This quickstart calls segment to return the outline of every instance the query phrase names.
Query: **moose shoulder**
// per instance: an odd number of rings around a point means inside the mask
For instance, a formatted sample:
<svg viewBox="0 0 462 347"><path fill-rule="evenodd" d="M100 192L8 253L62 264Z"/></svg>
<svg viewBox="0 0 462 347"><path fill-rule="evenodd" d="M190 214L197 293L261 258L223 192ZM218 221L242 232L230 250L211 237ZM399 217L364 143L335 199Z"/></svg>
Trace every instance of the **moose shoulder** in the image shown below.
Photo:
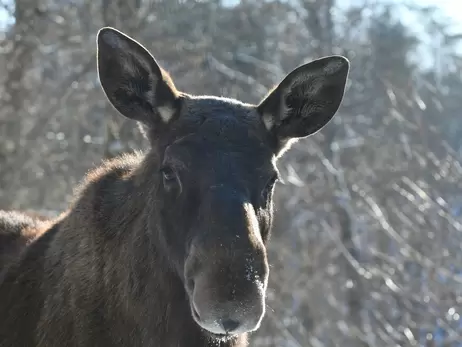
<svg viewBox="0 0 462 347"><path fill-rule="evenodd" d="M105 162L85 177L70 207L43 230L38 220L27 220L26 231L36 230L37 236L16 257L3 267L0 279L0 345L4 347L119 346L200 347L211 346L234 347L247 345L247 334L258 329L265 314L265 296L269 272L266 248L273 218L272 203L274 185L278 179L277 160L293 141L314 134L330 121L341 105L350 64L341 56L324 57L292 70L258 105L248 104L232 99L210 96L196 96L178 91L169 76L143 46L119 31L106 27L99 31L97 37L97 59L100 82L109 101L121 115L139 122L151 145L149 149Z"/></svg>

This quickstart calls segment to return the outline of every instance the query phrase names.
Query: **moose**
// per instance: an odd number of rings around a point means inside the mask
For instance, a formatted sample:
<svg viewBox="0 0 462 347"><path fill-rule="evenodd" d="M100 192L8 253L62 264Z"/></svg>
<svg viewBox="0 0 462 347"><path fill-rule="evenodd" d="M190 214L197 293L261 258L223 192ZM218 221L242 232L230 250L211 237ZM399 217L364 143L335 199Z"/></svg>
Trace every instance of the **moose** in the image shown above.
<svg viewBox="0 0 462 347"><path fill-rule="evenodd" d="M46 220L14 211L0 213L1 252L9 252L0 274L0 347L99 347L103 346L198 347L242 347L248 345L248 336L259 328L265 313L265 301L269 272L267 250L273 217L273 191L279 176L277 161L295 141L317 133L334 117L343 100L350 64L345 56L331 55L301 65L288 74L256 105L220 96L194 95L177 90L172 79L143 45L115 28L103 27L97 32L97 70L100 83L107 99L121 115L137 122L150 144L149 148L103 161L101 165L87 173L77 188L72 202L60 216Z"/></svg>

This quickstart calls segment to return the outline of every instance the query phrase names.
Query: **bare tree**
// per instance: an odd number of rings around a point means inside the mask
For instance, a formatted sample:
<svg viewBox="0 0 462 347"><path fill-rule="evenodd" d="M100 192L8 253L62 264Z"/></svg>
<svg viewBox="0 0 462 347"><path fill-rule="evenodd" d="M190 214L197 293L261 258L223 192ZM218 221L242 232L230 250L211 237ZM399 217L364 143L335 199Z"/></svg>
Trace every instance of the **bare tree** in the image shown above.
<svg viewBox="0 0 462 347"><path fill-rule="evenodd" d="M435 8L386 0L377 2L304 0L284 1L194 1L136 0L66 1L18 0L13 4L5 0L1 4L9 20L0 37L0 64L2 85L0 117L0 208L48 209L52 215L65 209L73 187L89 168L104 158L148 145L136 127L124 122L106 100L96 75L95 34L101 26L111 25L133 36L153 52L157 60L172 74L180 90L239 98L255 103L292 68L306 61L332 54L344 54L352 60L349 84L338 116L316 136L298 142L281 163L284 184L279 184L276 198L278 207L270 255L272 265L267 315L260 330L253 337L253 346L459 346L461 338L462 208L461 122L462 58L457 48L461 35L450 31L450 21ZM401 22L402 11L407 11L422 23L426 40Z"/></svg>

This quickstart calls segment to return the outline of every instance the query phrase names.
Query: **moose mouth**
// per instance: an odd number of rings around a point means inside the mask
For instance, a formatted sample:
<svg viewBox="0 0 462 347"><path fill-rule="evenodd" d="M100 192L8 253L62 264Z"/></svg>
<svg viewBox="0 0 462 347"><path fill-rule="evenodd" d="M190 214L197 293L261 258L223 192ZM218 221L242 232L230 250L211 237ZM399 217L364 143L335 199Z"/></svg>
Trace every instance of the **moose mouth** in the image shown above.
<svg viewBox="0 0 462 347"><path fill-rule="evenodd" d="M198 312L194 306L194 304L191 304L191 310L193 318L196 324L205 332L212 338L219 341L223 341L224 342L229 340L236 336L237 335L231 334L221 334L213 332L203 327L202 326L199 322L201 321L200 316Z"/></svg>

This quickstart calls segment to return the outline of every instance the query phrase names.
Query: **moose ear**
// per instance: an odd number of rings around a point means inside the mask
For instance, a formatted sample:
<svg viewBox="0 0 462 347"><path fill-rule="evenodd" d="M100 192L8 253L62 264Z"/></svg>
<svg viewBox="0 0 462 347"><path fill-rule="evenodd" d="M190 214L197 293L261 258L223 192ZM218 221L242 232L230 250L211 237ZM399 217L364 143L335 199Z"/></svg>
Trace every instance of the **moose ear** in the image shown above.
<svg viewBox="0 0 462 347"><path fill-rule="evenodd" d="M102 88L112 105L125 117L139 121L147 126L154 126L160 123L168 123L174 116L178 107L179 94L167 73L159 66L154 58L147 49L131 38L116 29L109 27L104 27L97 33L97 57L98 73Z"/></svg>
<svg viewBox="0 0 462 347"><path fill-rule="evenodd" d="M341 56L329 56L311 62L298 67L286 76L260 103L257 107L259 113L267 130L274 134L277 140L277 147L276 152L281 152L290 140L306 137L315 133L324 127L333 117L337 111L342 101L349 71L349 61Z"/></svg>

